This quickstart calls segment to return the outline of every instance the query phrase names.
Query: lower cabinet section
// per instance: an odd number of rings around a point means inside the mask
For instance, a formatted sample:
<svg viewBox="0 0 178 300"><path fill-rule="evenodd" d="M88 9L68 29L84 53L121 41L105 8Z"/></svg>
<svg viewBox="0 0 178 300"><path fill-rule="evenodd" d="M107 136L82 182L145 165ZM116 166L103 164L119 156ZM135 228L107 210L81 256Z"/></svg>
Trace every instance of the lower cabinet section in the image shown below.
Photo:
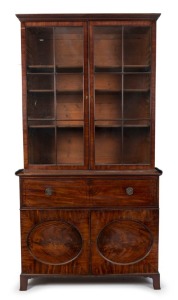
<svg viewBox="0 0 178 300"><path fill-rule="evenodd" d="M158 272L158 209L120 209L118 210L26 210L21 210L22 251L22 274L80 275L93 275L132 274L146 274Z"/></svg>

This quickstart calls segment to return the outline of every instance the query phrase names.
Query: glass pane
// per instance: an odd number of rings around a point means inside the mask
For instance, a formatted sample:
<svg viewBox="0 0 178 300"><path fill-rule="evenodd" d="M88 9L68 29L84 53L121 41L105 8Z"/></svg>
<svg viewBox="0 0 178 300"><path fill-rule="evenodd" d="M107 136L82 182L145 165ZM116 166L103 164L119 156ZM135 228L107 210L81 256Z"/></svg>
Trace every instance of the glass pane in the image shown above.
<svg viewBox="0 0 178 300"><path fill-rule="evenodd" d="M94 81L95 117L95 162L97 165L114 164L120 164L122 157L122 121L121 123L122 115L122 63L122 27L106 26L108 27L94 27Z"/></svg>
<svg viewBox="0 0 178 300"><path fill-rule="evenodd" d="M27 70L30 71L46 71L46 69L54 68L53 67L54 63L53 38L53 28L39 28L41 27L35 28L27 28Z"/></svg>
<svg viewBox="0 0 178 300"><path fill-rule="evenodd" d="M29 126L29 163L32 164L54 164L56 155L55 154L55 130L54 126L52 127L46 127L50 125L38 125L34 124L34 125Z"/></svg>
<svg viewBox="0 0 178 300"><path fill-rule="evenodd" d="M125 92L124 95L124 118L127 119L146 119L150 118L150 92L148 91L144 92Z"/></svg>
<svg viewBox="0 0 178 300"><path fill-rule="evenodd" d="M128 74L124 75L124 79L123 110L123 126L124 124L123 133L123 164L149 164L151 155L150 134L150 74L144 72L136 73Z"/></svg>
<svg viewBox="0 0 178 300"><path fill-rule="evenodd" d="M122 154L122 133L121 126L119 129L120 123L119 125L113 120L119 120L122 116L122 106L121 96L122 82L122 78L120 74L114 74L109 72L107 73L99 73L95 74L95 164L118 164L121 162ZM97 124L96 120L101 121Z"/></svg>
<svg viewBox="0 0 178 300"><path fill-rule="evenodd" d="M55 57L56 67L58 71L63 70L65 70L65 68L69 68L73 73L73 71L77 71L81 72L83 69L83 59L84 55L83 50L84 52L83 39L83 28L81 27L58 27L56 28L55 29Z"/></svg>
<svg viewBox="0 0 178 300"><path fill-rule="evenodd" d="M83 75L84 43L84 33L82 27L70 27L59 27L55 28L55 51L56 77L56 109L57 131L57 164L68 165L84 165L84 116L83 93L84 79Z"/></svg>
<svg viewBox="0 0 178 300"><path fill-rule="evenodd" d="M83 120L83 96L82 92L73 92L71 93L67 91L62 93L58 93L56 98L57 102L57 107L56 105L57 113L57 120L79 120Z"/></svg>
<svg viewBox="0 0 178 300"><path fill-rule="evenodd" d="M28 119L50 119L54 118L54 97L53 93L47 92L49 93L44 93L30 92L29 94L28 92L27 103Z"/></svg>
<svg viewBox="0 0 178 300"><path fill-rule="evenodd" d="M63 126L57 128L57 163L60 164L74 164L74 165L78 164L82 165L84 161L84 152L83 131L83 126L79 127L74 127L74 125L71 125L71 127L64 125L64 127L61 127Z"/></svg>
<svg viewBox="0 0 178 300"><path fill-rule="evenodd" d="M136 73L138 74L134 74L128 75L128 74L124 76L124 91L144 92L148 92L150 89L150 74L141 73L141 74Z"/></svg>
<svg viewBox="0 0 178 300"><path fill-rule="evenodd" d="M123 145L124 143L123 160L124 164L149 164L150 162L150 150L151 152L150 143L150 127L141 125L140 127L125 127L124 130L124 138Z"/></svg>
<svg viewBox="0 0 178 300"><path fill-rule="evenodd" d="M124 105L123 114L124 119L149 119L150 117L150 74L142 73L143 74L136 73L138 74L130 74L124 75L124 88L123 101Z"/></svg>
<svg viewBox="0 0 178 300"><path fill-rule="evenodd" d="M151 46L150 42L151 34L150 27L137 27L131 26L133 27L124 27L124 70L127 71L149 71L151 68Z"/></svg>
<svg viewBox="0 0 178 300"><path fill-rule="evenodd" d="M53 75L39 74L28 74L27 77L27 86L28 92L54 92L54 80Z"/></svg>
<svg viewBox="0 0 178 300"><path fill-rule="evenodd" d="M98 71L104 68L113 69L111 68L117 69L121 69L122 63L122 27L110 26L104 27L106 26L102 27L95 27L94 30L94 61L95 71Z"/></svg>
<svg viewBox="0 0 178 300"><path fill-rule="evenodd" d="M28 74L27 77L27 109L28 119L53 119L54 117L54 80L53 75L41 74Z"/></svg>
<svg viewBox="0 0 178 300"><path fill-rule="evenodd" d="M56 87L57 93L64 92L81 92L82 94L83 90L83 75L81 74L63 74L61 73L56 75Z"/></svg>
<svg viewBox="0 0 178 300"><path fill-rule="evenodd" d="M95 120L117 120L122 118L122 104L121 93L114 92L112 93L106 92L102 92L96 91L95 96Z"/></svg>
<svg viewBox="0 0 178 300"><path fill-rule="evenodd" d="M104 126L106 127L95 126L95 163L98 164L119 164L121 163L122 151L122 131L121 127L110 127L106 125Z"/></svg>
<svg viewBox="0 0 178 300"><path fill-rule="evenodd" d="M95 74L95 91L102 91L109 92L107 91L114 92L121 92L122 88L122 76L119 74L114 74L109 72L107 73L99 73Z"/></svg>

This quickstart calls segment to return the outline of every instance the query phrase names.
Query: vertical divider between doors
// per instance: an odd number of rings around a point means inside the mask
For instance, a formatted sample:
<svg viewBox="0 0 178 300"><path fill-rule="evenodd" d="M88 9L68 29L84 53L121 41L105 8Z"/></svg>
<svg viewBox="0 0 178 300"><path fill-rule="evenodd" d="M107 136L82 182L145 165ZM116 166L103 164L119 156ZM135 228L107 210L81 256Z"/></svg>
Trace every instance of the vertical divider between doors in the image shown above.
<svg viewBox="0 0 178 300"><path fill-rule="evenodd" d="M84 133L83 131L84 137L84 165L87 170L89 167L89 124L90 124L89 119L89 83L88 64L88 22L83 22L84 36L84 73L83 71L84 81L83 103L84 115Z"/></svg>
<svg viewBox="0 0 178 300"><path fill-rule="evenodd" d="M57 107L56 109L57 104L56 101L57 103L56 96L57 98L56 91L56 59L55 42L55 27L53 27L53 49L54 65L54 109L55 125L55 163L57 166Z"/></svg>
<svg viewBox="0 0 178 300"><path fill-rule="evenodd" d="M122 26L122 40L121 38L122 42L122 85L121 100L122 114L121 118L122 116L121 127L122 125L121 129L121 133L122 137L121 136L122 150L122 154L121 161L123 164L123 159L124 147L124 143L123 145L124 141L124 26Z"/></svg>
<svg viewBox="0 0 178 300"><path fill-rule="evenodd" d="M90 169L95 169L95 146L94 148L95 140L95 135L94 112L94 60L94 52L93 33L93 26L92 22L89 22L89 71L90 77L89 75L90 97L89 109L90 117L90 159Z"/></svg>

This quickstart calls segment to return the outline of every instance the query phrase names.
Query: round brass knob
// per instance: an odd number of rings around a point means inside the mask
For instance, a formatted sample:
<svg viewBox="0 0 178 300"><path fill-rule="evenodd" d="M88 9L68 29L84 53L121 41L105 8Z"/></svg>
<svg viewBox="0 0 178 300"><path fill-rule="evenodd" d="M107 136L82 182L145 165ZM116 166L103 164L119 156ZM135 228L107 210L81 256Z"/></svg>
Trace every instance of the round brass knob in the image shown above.
<svg viewBox="0 0 178 300"><path fill-rule="evenodd" d="M126 194L130 196L131 195L133 195L134 191L132 187L127 187L126 190Z"/></svg>
<svg viewBox="0 0 178 300"><path fill-rule="evenodd" d="M54 193L53 192L52 188L49 187L45 189L45 195L50 196Z"/></svg>

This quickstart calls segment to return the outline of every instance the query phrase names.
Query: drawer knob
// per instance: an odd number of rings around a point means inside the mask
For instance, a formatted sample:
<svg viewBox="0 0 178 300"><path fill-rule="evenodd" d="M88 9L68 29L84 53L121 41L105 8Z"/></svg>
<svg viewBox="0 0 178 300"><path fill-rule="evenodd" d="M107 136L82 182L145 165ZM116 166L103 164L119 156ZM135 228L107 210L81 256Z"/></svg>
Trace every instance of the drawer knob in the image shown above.
<svg viewBox="0 0 178 300"><path fill-rule="evenodd" d="M134 191L132 187L127 187L126 190L126 194L130 196L131 195L133 195Z"/></svg>
<svg viewBox="0 0 178 300"><path fill-rule="evenodd" d="M48 187L50 188L46 188L45 191L45 195L50 196L54 193L53 192L52 188Z"/></svg>

